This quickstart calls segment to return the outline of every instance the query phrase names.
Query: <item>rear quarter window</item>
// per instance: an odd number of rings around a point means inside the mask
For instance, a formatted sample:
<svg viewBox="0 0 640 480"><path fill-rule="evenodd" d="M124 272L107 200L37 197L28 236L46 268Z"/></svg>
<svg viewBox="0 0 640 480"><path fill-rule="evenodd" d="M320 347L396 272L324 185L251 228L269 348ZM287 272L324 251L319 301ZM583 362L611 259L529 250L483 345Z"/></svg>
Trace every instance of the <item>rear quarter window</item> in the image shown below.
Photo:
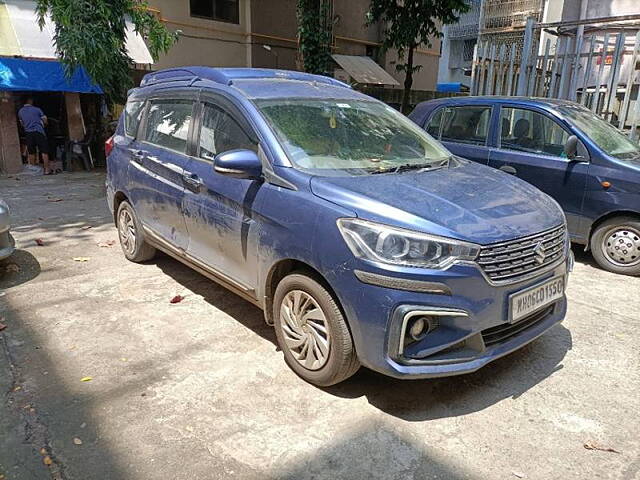
<svg viewBox="0 0 640 480"><path fill-rule="evenodd" d="M131 101L128 101L124 110L124 126L125 134L130 137L135 137L137 133L138 128L141 121L145 102L142 100L135 100Z"/></svg>

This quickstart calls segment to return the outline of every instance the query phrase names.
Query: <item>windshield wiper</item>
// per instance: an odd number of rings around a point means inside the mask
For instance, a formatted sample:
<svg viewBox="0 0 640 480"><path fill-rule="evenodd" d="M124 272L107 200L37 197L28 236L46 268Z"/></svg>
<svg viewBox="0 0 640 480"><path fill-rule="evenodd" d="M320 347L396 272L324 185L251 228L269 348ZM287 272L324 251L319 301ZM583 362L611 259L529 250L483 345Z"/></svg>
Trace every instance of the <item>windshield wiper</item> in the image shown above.
<svg viewBox="0 0 640 480"><path fill-rule="evenodd" d="M431 170L446 167L449 162L449 157L447 159L439 163L408 164L404 164L394 167L384 169L374 170L369 173L373 174L393 173L397 173L404 172L414 170Z"/></svg>

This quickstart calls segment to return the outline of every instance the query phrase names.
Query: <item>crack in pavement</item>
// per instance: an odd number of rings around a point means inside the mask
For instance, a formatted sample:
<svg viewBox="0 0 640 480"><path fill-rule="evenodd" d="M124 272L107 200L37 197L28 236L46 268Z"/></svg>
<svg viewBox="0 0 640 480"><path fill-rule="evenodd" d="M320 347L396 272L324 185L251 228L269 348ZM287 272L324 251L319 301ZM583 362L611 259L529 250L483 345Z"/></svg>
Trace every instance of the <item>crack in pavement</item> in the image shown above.
<svg viewBox="0 0 640 480"><path fill-rule="evenodd" d="M51 445L50 438L47 426L38 413L33 401L34 395L30 386L23 381L13 354L10 348L6 333L0 331L0 345L7 364L10 377L9 389L5 393L5 405L19 418L24 430L23 444L30 445L33 450L41 455L42 460L48 468L49 475L52 480L70 480L65 473L65 468L61 459L56 456ZM45 461L46 457L52 462Z"/></svg>

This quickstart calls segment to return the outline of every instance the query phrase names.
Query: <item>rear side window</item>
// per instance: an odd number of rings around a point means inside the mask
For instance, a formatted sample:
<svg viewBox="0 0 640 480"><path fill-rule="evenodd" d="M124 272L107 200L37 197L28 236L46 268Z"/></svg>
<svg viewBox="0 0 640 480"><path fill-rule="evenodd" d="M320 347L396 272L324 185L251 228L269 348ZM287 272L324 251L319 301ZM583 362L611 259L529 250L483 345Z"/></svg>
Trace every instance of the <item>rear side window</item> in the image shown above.
<svg viewBox="0 0 640 480"><path fill-rule="evenodd" d="M445 108L443 116L441 140L445 141L481 145L486 144L491 114L491 107L485 106L460 106L460 107Z"/></svg>
<svg viewBox="0 0 640 480"><path fill-rule="evenodd" d="M425 128L426 131L435 138L439 140L440 134L440 128L444 109L440 107L431 118Z"/></svg>
<svg viewBox="0 0 640 480"><path fill-rule="evenodd" d="M226 151L237 149L249 149L257 152L257 146L242 129L236 121L227 113L221 109L211 104L205 104L204 109L200 138L200 156L206 158L210 158Z"/></svg>
<svg viewBox="0 0 640 480"><path fill-rule="evenodd" d="M502 107L500 119L501 131L501 148L536 153L540 153L555 156L565 156L564 148L569 136L568 132L552 119L545 115L531 110L516 108Z"/></svg>
<svg viewBox="0 0 640 480"><path fill-rule="evenodd" d="M188 100L159 100L151 103L148 113L145 140L150 143L182 153L186 152L189 130L192 120L193 101Z"/></svg>
<svg viewBox="0 0 640 480"><path fill-rule="evenodd" d="M124 114L124 126L126 135L130 137L135 137L142 117L145 101L128 101L125 107Z"/></svg>

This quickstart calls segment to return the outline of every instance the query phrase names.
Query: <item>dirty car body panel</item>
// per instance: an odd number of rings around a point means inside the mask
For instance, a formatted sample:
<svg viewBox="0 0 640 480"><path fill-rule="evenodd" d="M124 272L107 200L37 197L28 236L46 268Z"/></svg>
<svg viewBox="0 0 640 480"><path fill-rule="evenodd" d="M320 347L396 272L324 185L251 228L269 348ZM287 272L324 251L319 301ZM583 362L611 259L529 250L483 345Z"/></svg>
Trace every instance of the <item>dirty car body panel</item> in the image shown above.
<svg viewBox="0 0 640 480"><path fill-rule="evenodd" d="M564 284L571 266L564 215L554 200L519 179L446 153L448 160L437 167L352 175L348 172L299 167L291 145L274 124L273 115L319 101L328 114L318 125L334 130L337 121L326 102L337 104L341 120L360 108L385 109L384 105L332 79L291 72L251 69L212 69L201 67L189 67L149 74L142 86L131 93L131 98L152 98L188 86L194 97L193 120L187 134L187 145L179 160L183 175L164 188L185 188L181 201L171 200L173 212L164 219L144 209L140 215L148 242L216 280L265 310L266 320L271 323L275 272L292 264L318 276L338 301L345 317L361 364L390 376L419 378L469 373L537 338L564 318L567 298L563 295L518 323L510 320L511 296L555 279ZM477 245L477 259L453 262L444 268L397 265L358 257L345 240L342 222L346 220L446 239L454 244ZM140 202L164 201L160 196L136 195L145 179L132 180L131 144L139 140L125 136L125 123L122 119L114 138L115 147L108 159L107 185L110 208L117 209L118 199L129 199L136 211ZM516 240L523 251L545 243L556 252L533 269L517 266L506 280L494 280L495 270L488 259ZM261 178L234 178L216 170L213 158L231 146L255 153L262 163ZM407 342L407 320L420 311L432 312L439 320L439 328L419 341ZM186 237L180 243L175 241L176 230ZM166 180L150 180L166 186ZM159 219L168 225L153 225Z"/></svg>

